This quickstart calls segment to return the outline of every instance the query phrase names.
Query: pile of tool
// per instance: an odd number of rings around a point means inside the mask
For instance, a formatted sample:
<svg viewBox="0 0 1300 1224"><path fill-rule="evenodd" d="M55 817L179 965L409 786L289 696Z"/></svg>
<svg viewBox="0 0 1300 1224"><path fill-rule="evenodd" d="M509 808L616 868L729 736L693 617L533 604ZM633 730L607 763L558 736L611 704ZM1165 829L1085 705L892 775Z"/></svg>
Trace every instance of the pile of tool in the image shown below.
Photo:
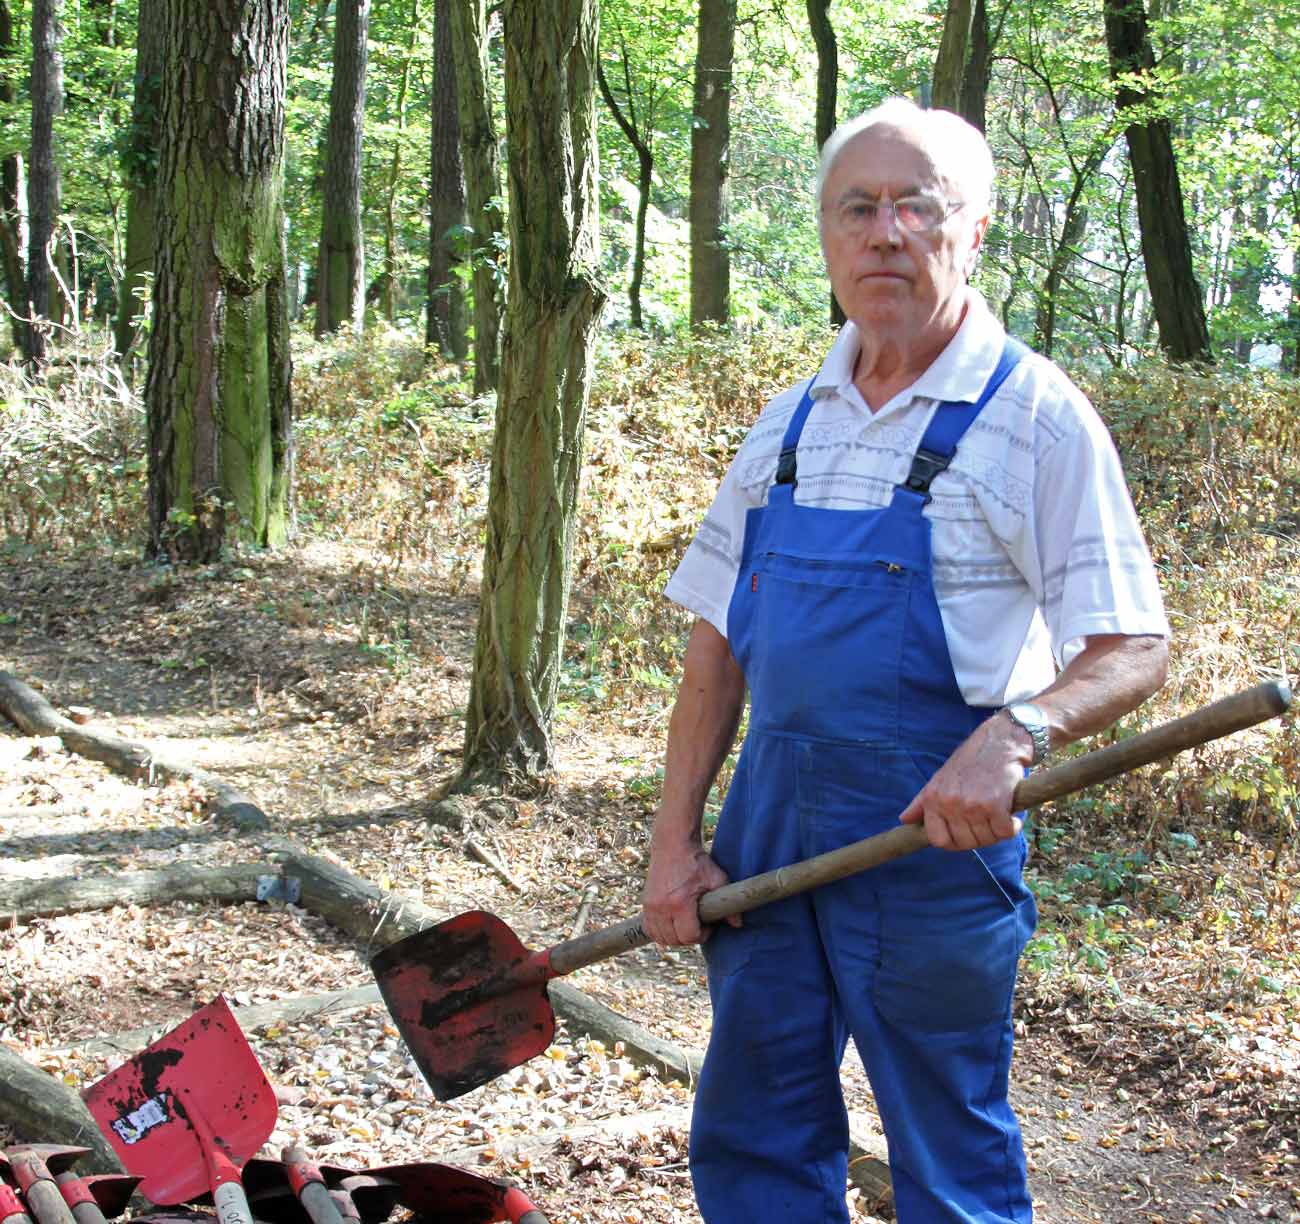
<svg viewBox="0 0 1300 1224"><path fill-rule="evenodd" d="M124 1212L134 1191L155 1207L130 1216L134 1224L380 1224L399 1207L407 1208L416 1224L546 1224L545 1218L518 1187L447 1165L427 1162L360 1169L314 1163L302 1147L285 1147L280 1160L256 1157L273 1132L278 1112L274 1090L224 998L219 997L82 1093L87 1106L129 1174L77 1179L67 1169L86 1149L31 1146L11 1149L2 1168L6 1183L0 1190L0 1224L32 1224L23 1204L36 1224L100 1224Z"/></svg>

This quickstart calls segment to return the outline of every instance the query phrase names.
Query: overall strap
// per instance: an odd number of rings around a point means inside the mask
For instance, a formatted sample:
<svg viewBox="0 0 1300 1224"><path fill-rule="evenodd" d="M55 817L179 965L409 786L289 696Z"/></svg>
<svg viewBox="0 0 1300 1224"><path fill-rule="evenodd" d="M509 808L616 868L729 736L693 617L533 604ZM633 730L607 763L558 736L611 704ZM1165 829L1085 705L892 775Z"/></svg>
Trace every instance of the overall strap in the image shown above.
<svg viewBox="0 0 1300 1224"><path fill-rule="evenodd" d="M775 483L779 485L789 485L793 488L797 484L796 473L796 452L799 439L812 407L811 389L816 379L816 375L808 383L784 434L776 474Z"/></svg>
<svg viewBox="0 0 1300 1224"><path fill-rule="evenodd" d="M973 402L944 402L939 404L916 452L908 476L899 488L920 495L927 503L930 499L929 489L933 479L950 465L958 444L965 432L1029 349L1020 340L1008 335L998 362L978 399Z"/></svg>

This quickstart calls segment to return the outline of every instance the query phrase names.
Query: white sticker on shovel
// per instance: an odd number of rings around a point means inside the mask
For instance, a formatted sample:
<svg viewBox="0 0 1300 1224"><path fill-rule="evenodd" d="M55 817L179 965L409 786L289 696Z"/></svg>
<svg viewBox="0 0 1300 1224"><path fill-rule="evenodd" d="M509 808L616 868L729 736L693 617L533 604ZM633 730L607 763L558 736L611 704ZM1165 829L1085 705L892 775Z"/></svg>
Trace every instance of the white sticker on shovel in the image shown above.
<svg viewBox="0 0 1300 1224"><path fill-rule="evenodd" d="M168 1100L166 1092L160 1094L147 1100L137 1109L114 1120L111 1124L114 1131L125 1144L132 1145L142 1140L149 1131L169 1120L169 1114L167 1110Z"/></svg>

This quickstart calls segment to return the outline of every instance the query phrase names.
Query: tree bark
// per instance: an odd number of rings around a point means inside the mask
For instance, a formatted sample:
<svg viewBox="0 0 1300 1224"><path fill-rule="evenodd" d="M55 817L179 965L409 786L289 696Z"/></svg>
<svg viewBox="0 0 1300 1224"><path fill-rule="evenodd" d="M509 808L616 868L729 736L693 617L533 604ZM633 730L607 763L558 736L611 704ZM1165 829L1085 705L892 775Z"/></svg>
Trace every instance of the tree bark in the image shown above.
<svg viewBox="0 0 1300 1224"><path fill-rule="evenodd" d="M168 58L161 96L157 265L145 400L149 427L149 553L179 560L209 562L220 556L229 522L241 537L256 546L276 546L286 539L291 450L290 369L284 241L283 182L285 78L288 37L288 0L166 0Z"/></svg>
<svg viewBox="0 0 1300 1224"><path fill-rule="evenodd" d="M957 113L982 131L985 127L985 107L990 68L990 43L985 0L948 0L942 37L933 72L932 106Z"/></svg>
<svg viewBox="0 0 1300 1224"><path fill-rule="evenodd" d="M55 230L60 204L60 179L55 144L55 121L63 107L63 76L61 19L63 0L32 0L32 132L28 187L29 240L27 275L27 302L26 355L32 366L41 367L46 359L49 338L47 326L42 323L58 316L53 306L54 283L51 271Z"/></svg>
<svg viewBox="0 0 1300 1224"><path fill-rule="evenodd" d="M729 318L730 266L725 231L728 197L730 115L736 10L736 0L700 0L699 8L691 149L689 223L690 237L691 324L694 329L705 323L726 324Z"/></svg>
<svg viewBox="0 0 1300 1224"><path fill-rule="evenodd" d="M499 203L501 191L496 138L488 79L488 0L452 0L450 16L455 66L461 149L471 250L474 336L474 390L477 395L497 389L500 377L500 336L503 314L504 293L501 283L505 223Z"/></svg>
<svg viewBox="0 0 1300 1224"><path fill-rule="evenodd" d="M364 249L361 209L361 165L370 0L337 0L336 8L330 110L325 156L321 235L318 266L315 334L319 337L335 331L347 322L359 333L363 324L365 300Z"/></svg>
<svg viewBox="0 0 1300 1224"><path fill-rule="evenodd" d="M828 14L830 0L807 0L807 12L818 59L815 129L816 146L819 152L836 125L838 65L836 36ZM832 326L841 326L847 318L832 291L830 303L830 317Z"/></svg>
<svg viewBox="0 0 1300 1224"><path fill-rule="evenodd" d="M84 877L79 876L0 882L0 919L6 924L24 925L36 919L105 909L117 905L165 905L180 901L202 901L237 903L256 900L259 878L272 873L267 864L234 864L214 869L181 862L156 870Z"/></svg>
<svg viewBox="0 0 1300 1224"><path fill-rule="evenodd" d="M460 152L460 131L450 9L455 0L434 0L434 83L432 91L430 203L430 254L428 272L426 343L454 361L463 361L467 354L467 342L464 282L456 270L460 264L466 215L465 188Z"/></svg>
<svg viewBox="0 0 1300 1224"><path fill-rule="evenodd" d="M60 1079L41 1071L0 1042L0 1121L13 1130L17 1138L32 1142L52 1143L91 1148L91 1152L78 1165L79 1174L124 1172L116 1155L76 1091Z"/></svg>
<svg viewBox="0 0 1300 1224"><path fill-rule="evenodd" d="M488 507L488 534L463 765L458 785L467 788L481 780L534 782L554 768L551 732L562 661L578 489L595 329L604 298L598 286L598 205L595 94L598 0L505 0L506 88L511 245L510 288Z"/></svg>
<svg viewBox="0 0 1300 1224"><path fill-rule="evenodd" d="M154 268L156 232L155 195L157 186L160 90L164 66L163 33L165 26L165 0L140 0L130 140L122 162L128 188L125 262L120 286L115 327L115 350L121 360L127 358L139 343L149 287Z"/></svg>
<svg viewBox="0 0 1300 1224"><path fill-rule="evenodd" d="M1105 31L1119 114L1133 110L1137 116L1125 129L1132 169L1146 273L1159 330L1160 344L1171 361L1212 361L1212 355L1201 290L1195 275L1169 119L1141 113L1155 102L1145 80L1155 64L1143 0L1104 0Z"/></svg>

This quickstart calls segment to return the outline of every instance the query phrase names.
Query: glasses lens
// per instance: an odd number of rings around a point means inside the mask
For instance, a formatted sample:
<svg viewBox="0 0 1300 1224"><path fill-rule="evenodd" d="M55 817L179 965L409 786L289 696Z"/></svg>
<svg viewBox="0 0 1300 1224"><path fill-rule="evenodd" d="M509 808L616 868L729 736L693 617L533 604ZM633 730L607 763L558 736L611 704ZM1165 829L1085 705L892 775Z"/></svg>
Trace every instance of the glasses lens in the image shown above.
<svg viewBox="0 0 1300 1224"><path fill-rule="evenodd" d="M901 198L895 202L894 208L900 226L912 232L923 232L931 230L939 226L945 218L945 209L944 202L934 196L919 195Z"/></svg>

